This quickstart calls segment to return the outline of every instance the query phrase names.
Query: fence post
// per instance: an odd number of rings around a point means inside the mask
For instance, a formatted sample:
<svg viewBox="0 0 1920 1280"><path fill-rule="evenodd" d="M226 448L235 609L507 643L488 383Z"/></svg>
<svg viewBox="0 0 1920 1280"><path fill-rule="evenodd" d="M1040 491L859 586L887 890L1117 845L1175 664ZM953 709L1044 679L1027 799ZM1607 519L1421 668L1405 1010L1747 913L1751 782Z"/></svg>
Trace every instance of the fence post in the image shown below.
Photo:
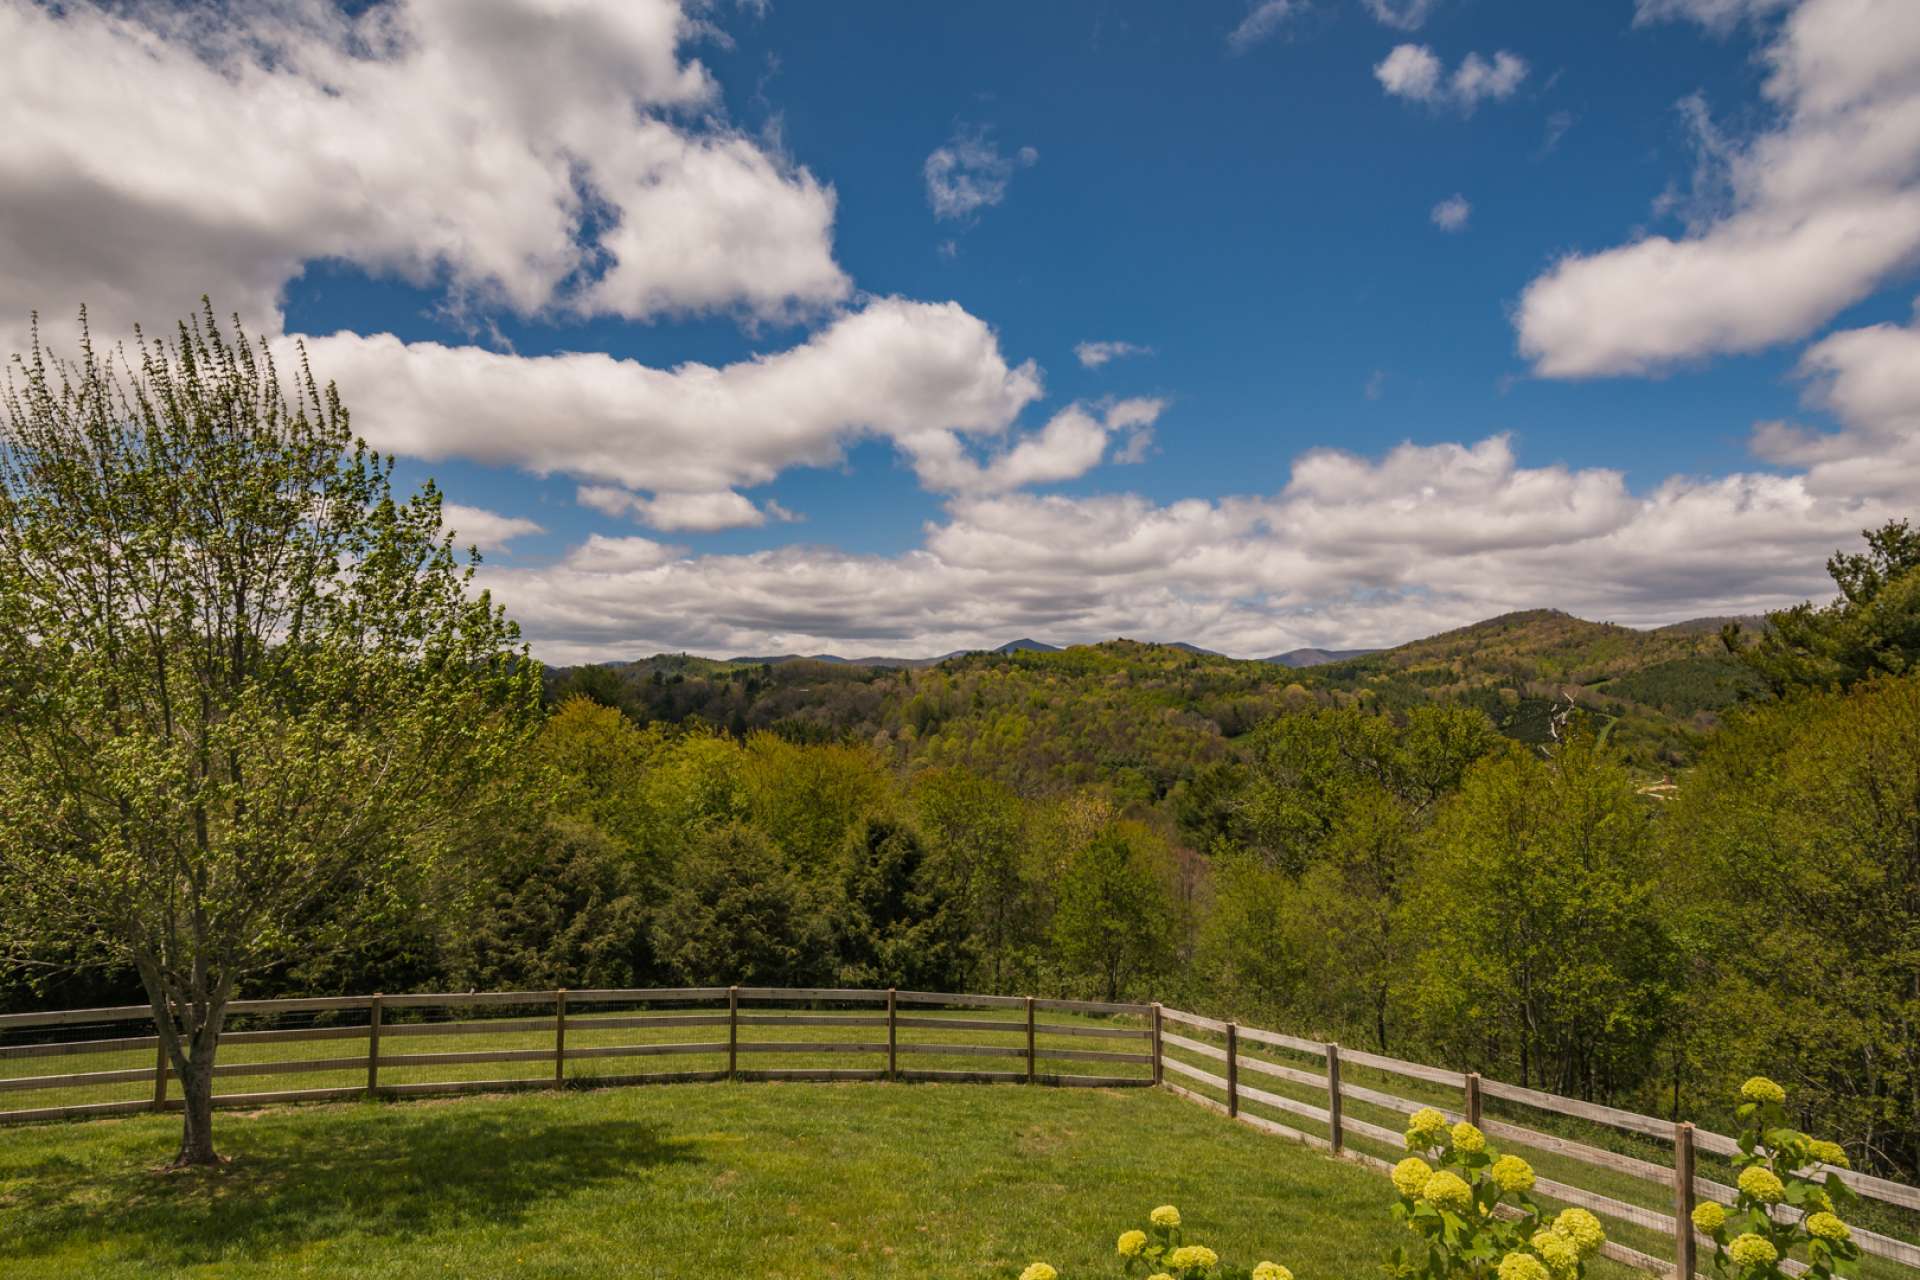
<svg viewBox="0 0 1920 1280"><path fill-rule="evenodd" d="M1152 1006L1151 1037L1152 1069L1152 1084L1159 1087L1164 1081L1162 1029L1162 1005L1156 1001Z"/></svg>
<svg viewBox="0 0 1920 1280"><path fill-rule="evenodd" d="M1227 1025L1226 1033L1227 1099L1228 1113L1230 1117L1237 1116L1239 1111L1238 1084L1238 1022L1229 1021Z"/></svg>
<svg viewBox="0 0 1920 1280"><path fill-rule="evenodd" d="M1695 1203L1694 1181L1696 1174L1694 1127L1691 1123L1677 1123L1674 1128L1675 1172L1675 1207L1676 1273L1680 1280L1692 1280L1697 1270L1697 1243L1691 1218Z"/></svg>
<svg viewBox="0 0 1920 1280"><path fill-rule="evenodd" d="M554 1056L554 1086L557 1090L565 1085L565 1043L568 994L566 989L558 989L555 994L555 1006L556 1032Z"/></svg>
<svg viewBox="0 0 1920 1280"><path fill-rule="evenodd" d="M369 1099L374 1096L378 1086L378 1073L384 997L382 993L377 993L370 999L369 1020L367 1078L366 1092Z"/></svg>
<svg viewBox="0 0 1920 1280"><path fill-rule="evenodd" d="M738 1011L738 986L734 985L729 990L728 1066L727 1071L729 1080L737 1079Z"/></svg>
<svg viewBox="0 0 1920 1280"><path fill-rule="evenodd" d="M153 1106L156 1111L164 1110L166 1101L167 1087L170 1065L165 1044L160 1035L160 1031L156 1020L156 1047L155 1086L153 1098Z"/></svg>
<svg viewBox="0 0 1920 1280"><path fill-rule="evenodd" d="M1326 1086L1328 1093L1328 1123L1332 1150L1337 1153L1343 1150L1344 1142L1340 1055L1339 1044L1330 1042L1324 1046L1326 1065Z"/></svg>
<svg viewBox="0 0 1920 1280"><path fill-rule="evenodd" d="M1035 1015L1034 997L1028 995L1025 1000L1026 1032L1027 1081L1030 1085L1036 1082Z"/></svg>
<svg viewBox="0 0 1920 1280"><path fill-rule="evenodd" d="M897 1080L897 989L890 987L887 992L886 1012L887 1016L887 1073L889 1080Z"/></svg>
<svg viewBox="0 0 1920 1280"><path fill-rule="evenodd" d="M1481 1124L1483 1111L1480 1075L1476 1072L1466 1073L1464 1080L1466 1111L1466 1118L1469 1123L1477 1127Z"/></svg>

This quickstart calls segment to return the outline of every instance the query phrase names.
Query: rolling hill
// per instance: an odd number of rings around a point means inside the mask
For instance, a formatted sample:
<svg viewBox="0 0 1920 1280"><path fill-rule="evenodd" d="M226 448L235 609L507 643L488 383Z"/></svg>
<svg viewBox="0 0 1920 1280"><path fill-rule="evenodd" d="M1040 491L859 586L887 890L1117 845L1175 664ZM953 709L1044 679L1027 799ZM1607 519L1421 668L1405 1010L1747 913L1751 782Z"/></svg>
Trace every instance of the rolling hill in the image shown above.
<svg viewBox="0 0 1920 1280"><path fill-rule="evenodd" d="M1273 716L1319 705L1404 709L1435 699L1477 707L1506 735L1525 742L1546 742L1557 717L1582 716L1644 773L1658 776L1686 766L1720 711L1758 690L1749 672L1724 651L1716 618L1644 631L1538 609L1505 615L1383 651L1301 651L1265 660L1235 660L1189 645L1119 640L1061 648L1024 638L997 648L922 659L849 660L829 655L716 661L671 653L617 666L551 670L547 680L551 698L581 691L645 721L700 723L738 735L765 730L798 741L861 742L914 766L962 764L1031 793L1103 782L1150 801L1212 763L1232 757L1234 740Z"/></svg>

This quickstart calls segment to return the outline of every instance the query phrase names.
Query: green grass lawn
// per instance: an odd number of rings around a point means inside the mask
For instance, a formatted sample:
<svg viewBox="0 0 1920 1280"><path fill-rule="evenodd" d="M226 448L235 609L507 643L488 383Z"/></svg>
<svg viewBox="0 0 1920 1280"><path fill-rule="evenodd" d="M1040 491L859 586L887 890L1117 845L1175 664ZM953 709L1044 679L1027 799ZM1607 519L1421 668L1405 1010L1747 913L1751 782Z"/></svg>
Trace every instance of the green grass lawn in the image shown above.
<svg viewBox="0 0 1920 1280"><path fill-rule="evenodd" d="M1009 1086L797 1083L680 1085L445 1100L334 1104L220 1113L215 1132L233 1164L217 1172L159 1173L178 1138L177 1117L138 1116L0 1130L0 1276L65 1277L666 1277L1013 1277L1031 1259L1052 1261L1066 1278L1119 1275L1112 1239L1161 1202L1178 1204L1190 1236L1246 1261L1272 1256L1306 1280L1375 1277L1381 1252L1397 1239L1379 1175L1248 1130L1159 1091Z"/></svg>

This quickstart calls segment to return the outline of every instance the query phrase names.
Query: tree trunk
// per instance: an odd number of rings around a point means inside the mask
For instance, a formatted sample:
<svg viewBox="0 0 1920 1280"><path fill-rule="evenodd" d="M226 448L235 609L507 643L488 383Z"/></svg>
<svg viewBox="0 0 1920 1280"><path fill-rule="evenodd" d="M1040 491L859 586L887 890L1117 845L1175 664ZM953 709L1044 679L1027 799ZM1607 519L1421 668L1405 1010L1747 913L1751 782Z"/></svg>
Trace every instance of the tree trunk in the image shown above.
<svg viewBox="0 0 1920 1280"><path fill-rule="evenodd" d="M210 1057L202 1059L197 1056L183 1070L176 1064L183 1097L183 1130L179 1152L173 1164L175 1168L217 1165L222 1162L214 1147L212 1125L213 1064Z"/></svg>

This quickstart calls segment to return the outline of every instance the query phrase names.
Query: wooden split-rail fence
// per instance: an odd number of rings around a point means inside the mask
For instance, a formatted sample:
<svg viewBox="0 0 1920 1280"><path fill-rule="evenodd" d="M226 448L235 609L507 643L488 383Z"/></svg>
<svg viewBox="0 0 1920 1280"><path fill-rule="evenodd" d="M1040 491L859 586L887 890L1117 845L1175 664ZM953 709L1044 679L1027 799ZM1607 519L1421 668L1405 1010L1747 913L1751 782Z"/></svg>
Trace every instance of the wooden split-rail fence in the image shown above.
<svg viewBox="0 0 1920 1280"><path fill-rule="evenodd" d="M1452 1121L1469 1120L1500 1146L1559 1176L1538 1172L1534 1192L1543 1200L1589 1209L1607 1222L1610 1238L1603 1252L1616 1261L1660 1275L1694 1276L1712 1256L1713 1242L1692 1229L1691 1214L1700 1201L1734 1202L1734 1187L1702 1174L1703 1164L1739 1153L1734 1138L1693 1126L1445 1069L1155 1006L1153 1012L1155 1074L1169 1091L1265 1133L1288 1138L1385 1172L1405 1153L1403 1127L1355 1115L1356 1106L1390 1120L1433 1105ZM1861 1196L1893 1211L1920 1211L1920 1189L1870 1175L1824 1167ZM1920 1269L1920 1244L1856 1225L1852 1237L1869 1258ZM1902 1222L1911 1234L1920 1217L1906 1214ZM1605 1183L1605 1191L1577 1185L1574 1180ZM1789 1259L1785 1269L1796 1275L1805 1268Z"/></svg>
<svg viewBox="0 0 1920 1280"><path fill-rule="evenodd" d="M1691 1210L1704 1200L1732 1203L1733 1187L1708 1175L1738 1148L1729 1136L1612 1107L1151 1004L891 990L738 987L385 995L235 1001L215 1072L217 1106L507 1090L728 1080L929 1081L1105 1087L1157 1086L1264 1133L1295 1141L1385 1171L1404 1153L1401 1118L1425 1105L1478 1125L1503 1148L1528 1156L1540 1171L1535 1193L1549 1201L1588 1208L1609 1223L1608 1257L1658 1275L1696 1275L1713 1247L1690 1227ZM157 1035L114 1034L153 1017L147 1006L0 1015L0 1123L174 1109L180 1106ZM1832 1171L1891 1221L1855 1227L1854 1237L1879 1275L1920 1267L1920 1246L1891 1233L1920 1236L1920 1189L1849 1170ZM304 1088L224 1090L231 1079L315 1076ZM470 1050L420 1051L420 1040L467 1036ZM631 1071L633 1059L688 1058L682 1069ZM105 1069L70 1071L74 1058L91 1058ZM1010 1060L1006 1067L982 1068L979 1059ZM353 1052L311 1053L312 1043ZM15 1098L38 1105L5 1109Z"/></svg>

